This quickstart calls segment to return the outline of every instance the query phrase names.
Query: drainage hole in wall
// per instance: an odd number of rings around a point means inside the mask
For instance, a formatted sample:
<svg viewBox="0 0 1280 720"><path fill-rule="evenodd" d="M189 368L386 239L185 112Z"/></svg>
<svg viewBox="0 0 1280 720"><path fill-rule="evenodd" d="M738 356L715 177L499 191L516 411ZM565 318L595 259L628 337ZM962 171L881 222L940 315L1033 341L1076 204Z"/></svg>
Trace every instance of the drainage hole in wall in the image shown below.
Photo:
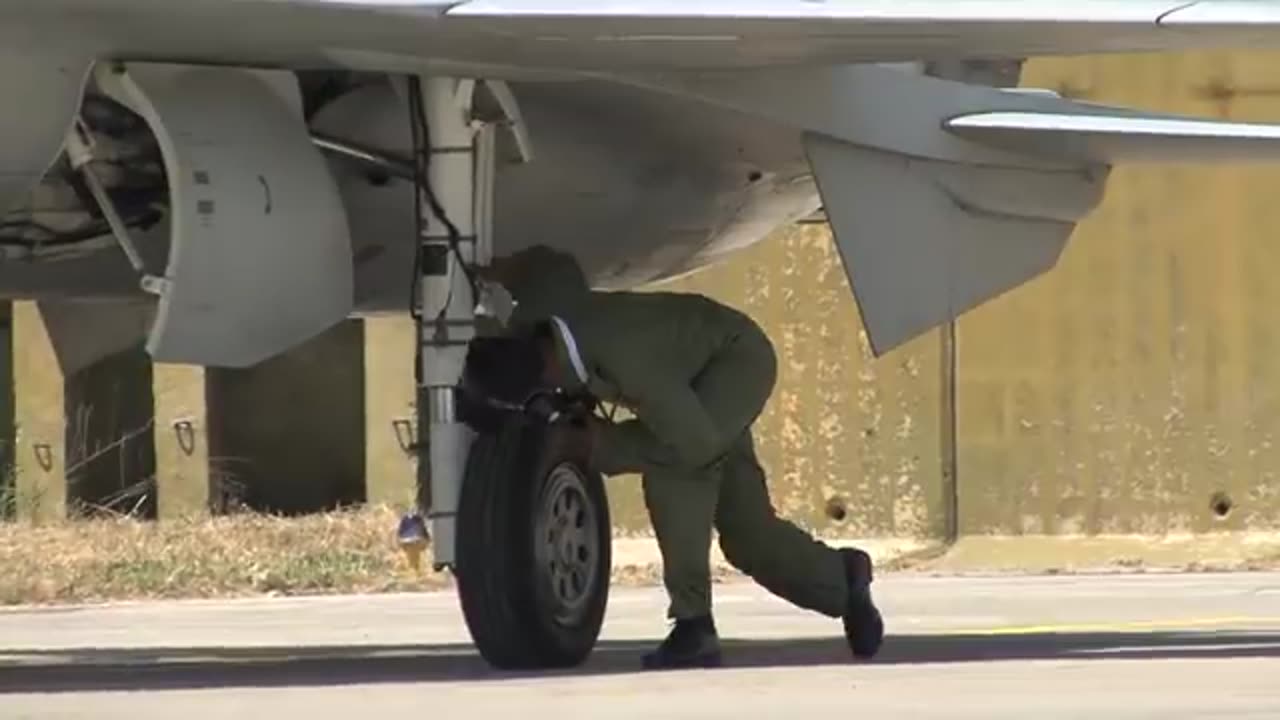
<svg viewBox="0 0 1280 720"><path fill-rule="evenodd" d="M847 503L845 499L837 496L829 499L826 505L826 515L833 520L840 522L846 519L848 514Z"/></svg>
<svg viewBox="0 0 1280 720"><path fill-rule="evenodd" d="M1222 491L1218 491L1211 496L1210 503L1210 507L1215 516L1219 519L1224 519L1229 515L1233 508L1233 502L1229 495Z"/></svg>

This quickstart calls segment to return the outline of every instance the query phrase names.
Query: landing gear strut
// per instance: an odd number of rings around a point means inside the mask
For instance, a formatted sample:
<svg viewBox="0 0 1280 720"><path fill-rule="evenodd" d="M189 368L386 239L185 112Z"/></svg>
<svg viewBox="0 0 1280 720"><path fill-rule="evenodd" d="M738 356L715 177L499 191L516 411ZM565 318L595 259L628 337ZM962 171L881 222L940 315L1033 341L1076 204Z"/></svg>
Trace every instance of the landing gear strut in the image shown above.
<svg viewBox="0 0 1280 720"><path fill-rule="evenodd" d="M429 461L426 466L431 502L429 516L433 540L434 563L437 569L456 567L457 512L467 454L472 440L470 431L457 417L454 389L463 373L468 343L476 336L476 293L470 268L491 260L490 237L479 238L477 216L487 209L477 206L477 177L492 177L492 172L477 172L477 141L471 125L472 81L430 77L410 84L410 104L414 117L415 154L420 173L427 176L419 189L420 243L419 255L418 326L419 419L428 429ZM482 159L492 167L492 154Z"/></svg>
<svg viewBox="0 0 1280 720"><path fill-rule="evenodd" d="M611 566L611 525L602 477L590 467L583 436L581 409L561 408L558 413L510 412L496 431L475 434L459 417L455 389L463 375L468 345L477 335L477 307L482 299L472 268L491 262L495 127L472 121L473 81L425 77L411 86L420 176L420 285L416 297L419 338L419 419L428 432L429 462L424 464L432 496L429 511L435 568L454 570L466 623L482 656L494 666L510 670L575 666L587 658L599 635L607 603ZM515 118L514 99L503 89L493 93L510 118ZM517 127L516 140L527 153L527 139Z"/></svg>

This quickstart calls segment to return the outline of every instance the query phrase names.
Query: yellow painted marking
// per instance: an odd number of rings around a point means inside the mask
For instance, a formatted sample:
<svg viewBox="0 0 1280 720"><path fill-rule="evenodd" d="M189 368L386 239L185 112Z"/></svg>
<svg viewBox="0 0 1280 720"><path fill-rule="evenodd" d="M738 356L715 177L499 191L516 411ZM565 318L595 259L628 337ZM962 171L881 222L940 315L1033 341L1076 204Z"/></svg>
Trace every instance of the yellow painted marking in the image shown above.
<svg viewBox="0 0 1280 720"><path fill-rule="evenodd" d="M996 636L1041 634L1066 634L1092 632L1097 633L1116 633L1130 631L1169 629L1182 629L1247 625L1274 627L1280 626L1280 617L1231 616L1214 618L1197 618L1081 624L1054 624L946 630L937 634L944 635L973 635Z"/></svg>

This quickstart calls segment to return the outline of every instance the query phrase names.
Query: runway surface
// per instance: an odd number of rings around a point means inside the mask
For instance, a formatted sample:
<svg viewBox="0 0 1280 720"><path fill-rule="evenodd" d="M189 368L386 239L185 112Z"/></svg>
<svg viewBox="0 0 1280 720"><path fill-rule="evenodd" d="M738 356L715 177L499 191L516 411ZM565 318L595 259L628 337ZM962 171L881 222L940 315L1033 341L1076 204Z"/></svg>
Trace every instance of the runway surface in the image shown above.
<svg viewBox="0 0 1280 720"><path fill-rule="evenodd" d="M1067 576L1040 578L963 578L885 577L876 586L891 632L881 658L863 665L851 662L837 623L791 607L748 584L716 586L717 609L730 667L718 670L652 674L637 671L639 655L665 632L663 595L656 589L615 591L603 640L588 666L572 672L510 675L489 671L472 651L454 598L448 594L143 604L108 607L0 611L0 718L186 719L218 718L377 718L519 718L713 719L838 717L861 718L1161 718L1280 718L1280 574L1197 575Z"/></svg>

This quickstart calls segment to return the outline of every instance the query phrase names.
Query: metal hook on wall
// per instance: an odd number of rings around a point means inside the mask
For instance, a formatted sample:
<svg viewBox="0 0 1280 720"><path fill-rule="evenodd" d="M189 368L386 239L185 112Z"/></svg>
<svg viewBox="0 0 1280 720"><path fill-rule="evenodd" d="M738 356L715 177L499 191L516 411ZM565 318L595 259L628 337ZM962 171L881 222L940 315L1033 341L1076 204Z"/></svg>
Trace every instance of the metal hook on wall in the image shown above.
<svg viewBox="0 0 1280 720"><path fill-rule="evenodd" d="M32 446L36 461L40 468L47 472L52 471L54 463L53 452L51 445L44 443L38 443Z"/></svg>
<svg viewBox="0 0 1280 720"><path fill-rule="evenodd" d="M173 423L176 439L179 447L185 455L190 456L194 453L196 444L195 431L193 423L189 420L178 420Z"/></svg>
<svg viewBox="0 0 1280 720"><path fill-rule="evenodd" d="M414 421L406 418L392 420L392 427L398 444L402 451L408 454L414 454L419 450L420 444L417 438L417 434Z"/></svg>

